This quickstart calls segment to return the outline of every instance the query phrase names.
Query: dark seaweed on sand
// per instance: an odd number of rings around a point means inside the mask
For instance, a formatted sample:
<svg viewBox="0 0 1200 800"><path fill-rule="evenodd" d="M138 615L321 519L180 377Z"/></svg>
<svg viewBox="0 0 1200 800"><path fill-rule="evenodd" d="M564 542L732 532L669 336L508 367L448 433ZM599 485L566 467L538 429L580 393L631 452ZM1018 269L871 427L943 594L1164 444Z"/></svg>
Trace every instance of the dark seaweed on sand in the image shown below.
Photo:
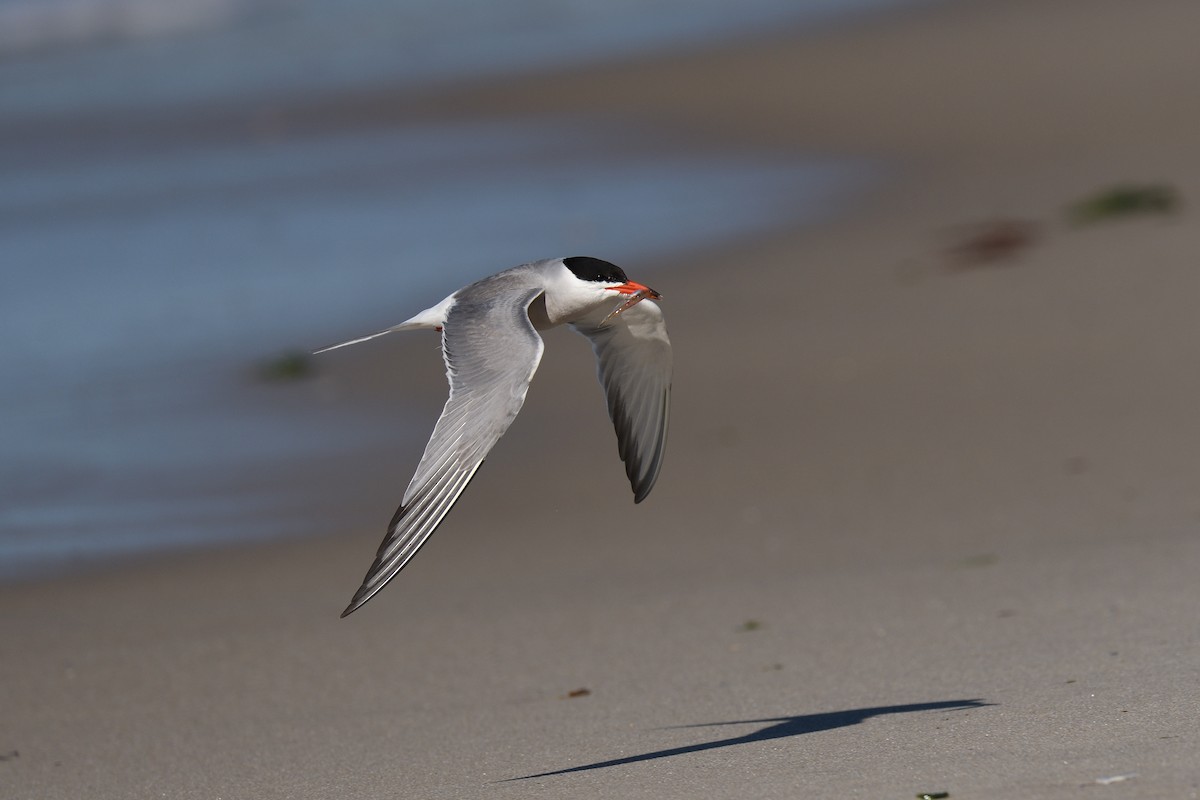
<svg viewBox="0 0 1200 800"><path fill-rule="evenodd" d="M258 373L261 379L271 382L283 382L301 380L312 376L314 369L313 360L308 353L297 351L283 353L259 364Z"/></svg>
<svg viewBox="0 0 1200 800"><path fill-rule="evenodd" d="M1182 199L1173 187L1163 184L1121 184L1104 189L1073 204L1068 210L1068 217L1077 224L1086 224L1137 215L1156 214L1169 214L1177 211Z"/></svg>

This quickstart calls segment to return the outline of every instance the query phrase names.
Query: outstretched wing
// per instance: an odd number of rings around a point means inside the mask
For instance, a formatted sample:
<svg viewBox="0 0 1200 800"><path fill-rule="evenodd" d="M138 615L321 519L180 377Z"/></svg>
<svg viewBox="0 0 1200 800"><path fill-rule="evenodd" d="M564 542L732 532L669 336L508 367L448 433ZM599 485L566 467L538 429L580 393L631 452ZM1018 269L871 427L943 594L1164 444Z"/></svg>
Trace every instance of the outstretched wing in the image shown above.
<svg viewBox="0 0 1200 800"><path fill-rule="evenodd" d="M643 300L602 325L591 319L571 326L590 340L597 359L599 378L605 392L609 414L615 426L620 454L638 504L648 495L656 482L664 455L667 435L672 371L672 352L661 309L652 300Z"/></svg>
<svg viewBox="0 0 1200 800"><path fill-rule="evenodd" d="M518 414L543 351L543 343L528 317L528 306L542 292L540 288L506 291L504 285L491 285L495 291L483 291L484 281L460 292L446 317L441 338L451 392L406 492L362 584L341 617L350 614L383 588L406 564L443 520L492 448Z"/></svg>

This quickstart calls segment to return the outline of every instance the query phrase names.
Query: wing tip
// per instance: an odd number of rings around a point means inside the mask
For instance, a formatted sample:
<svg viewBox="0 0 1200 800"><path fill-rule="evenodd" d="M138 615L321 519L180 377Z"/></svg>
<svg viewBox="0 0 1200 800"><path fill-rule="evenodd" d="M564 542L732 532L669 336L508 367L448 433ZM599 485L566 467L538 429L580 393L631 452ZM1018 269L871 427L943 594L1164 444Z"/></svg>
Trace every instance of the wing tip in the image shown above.
<svg viewBox="0 0 1200 800"><path fill-rule="evenodd" d="M365 604L374 595L374 591L369 591L365 582L355 594L349 604L341 613L339 618L345 618Z"/></svg>
<svg viewBox="0 0 1200 800"><path fill-rule="evenodd" d="M660 443L650 459L649 463L645 463L631 454L621 453L626 466L626 473L633 491L635 504L639 504L647 498L656 484L661 472L665 454L665 434L659 438Z"/></svg>
<svg viewBox="0 0 1200 800"><path fill-rule="evenodd" d="M648 497L657 481L657 473L643 477L640 481L636 480L632 481L631 485L634 492L634 504L640 504Z"/></svg>

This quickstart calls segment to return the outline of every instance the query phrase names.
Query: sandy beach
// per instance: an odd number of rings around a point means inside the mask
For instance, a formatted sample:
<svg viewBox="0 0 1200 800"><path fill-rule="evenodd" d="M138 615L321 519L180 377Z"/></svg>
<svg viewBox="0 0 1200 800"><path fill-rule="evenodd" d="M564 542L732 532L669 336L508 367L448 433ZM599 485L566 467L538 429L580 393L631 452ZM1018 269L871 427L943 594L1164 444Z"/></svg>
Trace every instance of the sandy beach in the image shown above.
<svg viewBox="0 0 1200 800"><path fill-rule="evenodd" d="M386 590L347 620L337 617L363 575L420 449L365 455L358 469L378 525L351 525L331 512L328 536L159 558L0 590L0 798L54 798L904 798L941 791L953 798L1200 797L1200 428L1194 421L1200 390L1199 158L1200 6L1191 0L970 0L887 12L838 27L424 94L398 91L276 111L293 124L379 124L381 119L570 114L621 120L698 150L717 148L860 159L881 171L880 183L828 221L625 269L662 291L676 358L671 438L663 476L645 504L632 505L584 340L553 330L525 409L435 537ZM377 364L411 364L403 378L371 378L371 389L410 394L433 421L446 391L431 340L415 335L326 364L324 379L348 385L339 410L347 415L372 402L362 383ZM1092 193L1123 183L1169 185L1183 200L1178 209L1072 225L1064 210ZM327 464L291 466L320 493Z"/></svg>

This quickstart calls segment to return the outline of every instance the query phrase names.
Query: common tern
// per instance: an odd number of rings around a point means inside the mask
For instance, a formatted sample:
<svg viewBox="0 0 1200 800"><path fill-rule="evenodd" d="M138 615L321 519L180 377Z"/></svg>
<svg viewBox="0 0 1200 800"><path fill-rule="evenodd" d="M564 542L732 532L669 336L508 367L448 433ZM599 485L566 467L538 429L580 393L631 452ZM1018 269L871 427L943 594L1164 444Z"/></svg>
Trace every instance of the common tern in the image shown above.
<svg viewBox="0 0 1200 800"><path fill-rule="evenodd" d="M616 265L592 257L568 257L533 262L500 272L459 289L434 306L391 328L314 351L318 354L397 331L427 329L439 331L450 390L448 400L364 581L341 616L348 616L381 590L411 559L446 516L489 452L518 414L545 347L538 331L565 324L590 339L622 459L637 503L645 499L656 482L662 464L667 433L672 370L672 351L659 305L660 293L632 280Z"/></svg>

